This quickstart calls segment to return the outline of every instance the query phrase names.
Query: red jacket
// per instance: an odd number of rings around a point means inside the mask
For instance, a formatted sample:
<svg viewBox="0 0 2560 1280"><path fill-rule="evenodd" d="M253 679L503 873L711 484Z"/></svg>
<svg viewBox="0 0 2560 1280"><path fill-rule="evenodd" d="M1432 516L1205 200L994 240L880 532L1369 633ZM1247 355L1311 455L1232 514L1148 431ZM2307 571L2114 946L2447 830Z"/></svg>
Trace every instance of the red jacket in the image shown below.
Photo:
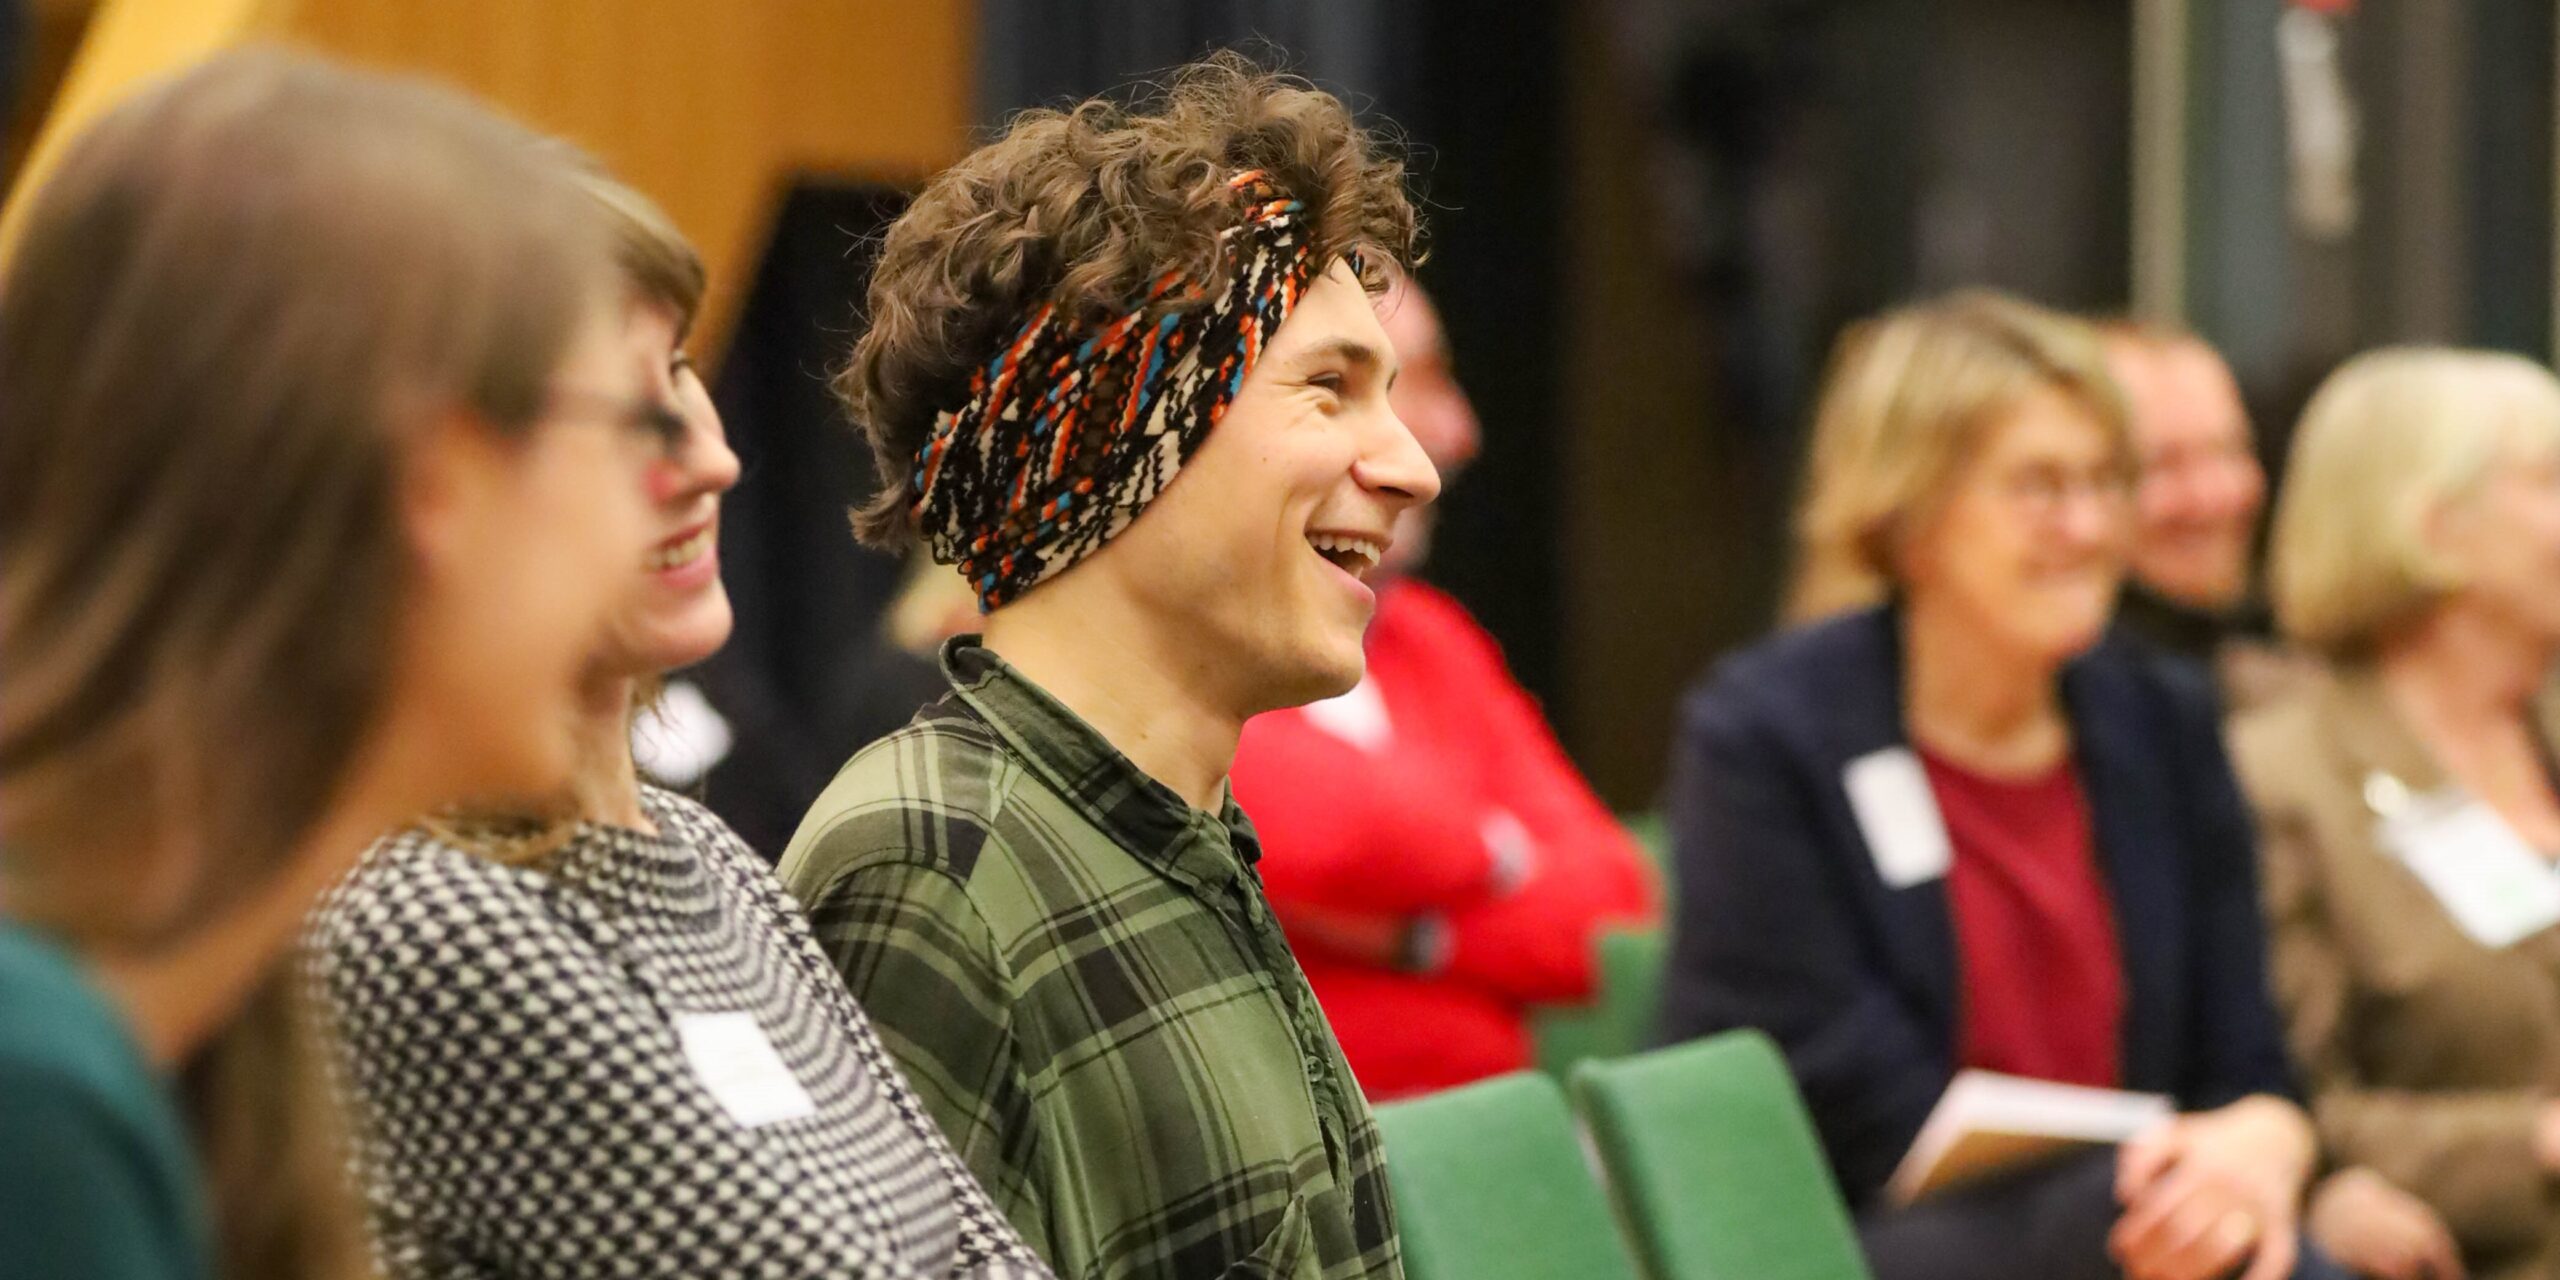
<svg viewBox="0 0 2560 1280"><path fill-rule="evenodd" d="M1357 1077L1374 1099L1423 1092L1521 1068L1532 1061L1526 1006L1586 999L1594 981L1594 939L1604 923L1654 918L1659 896L1648 861L1570 763L1533 700L1512 679L1494 641L1452 598L1408 579L1384 590L1367 640L1368 676L1361 690L1324 704L1261 716L1247 725L1233 775L1234 792L1261 835L1265 884ZM1451 942L1444 964L1426 977L1338 948L1304 922L1312 912L1392 926L1436 916Z"/></svg>

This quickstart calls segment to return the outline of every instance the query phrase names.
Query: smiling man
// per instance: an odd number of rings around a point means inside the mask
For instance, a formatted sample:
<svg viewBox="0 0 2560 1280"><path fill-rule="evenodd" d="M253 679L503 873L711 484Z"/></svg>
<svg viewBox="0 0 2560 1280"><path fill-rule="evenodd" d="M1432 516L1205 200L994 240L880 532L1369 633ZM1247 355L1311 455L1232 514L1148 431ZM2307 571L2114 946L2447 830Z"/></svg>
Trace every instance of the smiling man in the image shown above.
<svg viewBox="0 0 2560 1280"><path fill-rule="evenodd" d="M1437 473L1386 400L1397 362L1371 301L1416 234L1401 171L1327 94L1223 60L1186 70L1140 115L1101 102L1028 116L935 181L888 234L869 300L874 319L840 385L893 484L856 522L863 537L894 546L920 534L936 560L957 565L986 610L984 632L945 649L951 695L848 763L804 821L781 866L822 940L947 1135L1019 1229L1063 1276L1128 1278L1400 1276L1401 1267L1378 1138L1368 1109L1263 897L1253 828L1228 796L1227 775L1246 719L1352 689L1375 599L1364 579L1387 553L1399 514L1436 496Z"/></svg>
<svg viewBox="0 0 2560 1280"><path fill-rule="evenodd" d="M2141 465L2126 617L2128 624L2165 647L2205 661L2232 636L2265 629L2251 620L2252 548L2267 489L2246 409L2231 371L2214 349L2189 332L2155 326L2116 322L2102 331L2109 370L2125 398Z"/></svg>

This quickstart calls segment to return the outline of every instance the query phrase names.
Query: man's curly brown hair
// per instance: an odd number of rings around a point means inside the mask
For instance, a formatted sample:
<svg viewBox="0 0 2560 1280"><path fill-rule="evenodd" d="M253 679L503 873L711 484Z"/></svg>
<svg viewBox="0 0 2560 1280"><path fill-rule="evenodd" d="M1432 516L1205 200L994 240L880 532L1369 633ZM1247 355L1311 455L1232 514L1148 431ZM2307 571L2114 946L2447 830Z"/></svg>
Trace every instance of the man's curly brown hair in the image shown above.
<svg viewBox="0 0 2560 1280"><path fill-rule="evenodd" d="M888 230L868 293L869 326L834 386L874 448L883 490L853 516L863 541L896 549L913 537L914 463L937 415L965 401L969 379L1043 302L1096 321L1127 313L1168 270L1190 283L1160 306L1185 309L1217 296L1230 284L1219 235L1240 221L1243 208L1226 183L1237 172L1260 168L1281 192L1302 202L1318 263L1357 251L1368 288L1383 289L1388 268L1414 265L1420 235L1402 160L1385 140L1361 127L1340 100L1301 79L1266 71L1239 55L1221 54L1183 68L1135 108L1104 99L1017 115L1003 135L937 176Z"/></svg>

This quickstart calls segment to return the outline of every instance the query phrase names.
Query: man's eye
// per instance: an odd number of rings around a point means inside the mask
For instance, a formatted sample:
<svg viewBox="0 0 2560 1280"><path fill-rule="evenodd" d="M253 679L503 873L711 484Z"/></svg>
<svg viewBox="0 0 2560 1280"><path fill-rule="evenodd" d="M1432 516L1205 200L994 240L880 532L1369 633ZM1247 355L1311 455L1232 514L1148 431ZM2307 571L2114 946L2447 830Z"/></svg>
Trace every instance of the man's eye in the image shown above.
<svg viewBox="0 0 2560 1280"><path fill-rule="evenodd" d="M1343 376L1337 373L1324 373L1315 375L1309 379L1309 385L1338 395L1342 393L1345 383Z"/></svg>

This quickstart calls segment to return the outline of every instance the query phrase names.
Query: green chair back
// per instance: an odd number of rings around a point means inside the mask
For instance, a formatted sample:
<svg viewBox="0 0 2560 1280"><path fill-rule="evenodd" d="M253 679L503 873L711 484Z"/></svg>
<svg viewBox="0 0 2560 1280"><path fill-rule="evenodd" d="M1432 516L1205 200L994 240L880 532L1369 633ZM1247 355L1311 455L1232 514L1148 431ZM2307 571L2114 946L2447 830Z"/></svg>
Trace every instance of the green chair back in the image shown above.
<svg viewBox="0 0 2560 1280"><path fill-rule="evenodd" d="M1663 877L1666 890L1673 867L1672 843L1666 817L1658 810L1649 810L1621 816L1621 824L1644 852L1657 872Z"/></svg>
<svg viewBox="0 0 2560 1280"><path fill-rule="evenodd" d="M1764 1035L1746 1030L1616 1061L1583 1063L1572 1076L1572 1094L1602 1159L1609 1190L1641 1267L1650 1280L1871 1280L1851 1220L1804 1106L1776 1046Z"/></svg>
<svg viewBox="0 0 2560 1280"><path fill-rule="evenodd" d="M1598 943L1598 986L1593 1002L1584 1006L1555 1006L1535 1010L1531 1023L1538 1066L1560 1082L1568 1079L1574 1067L1584 1060L1620 1057L1640 1051L1652 1042L1667 941L1660 927L1604 932Z"/></svg>
<svg viewBox="0 0 2560 1280"><path fill-rule="evenodd" d="M1413 1280L1635 1280L1635 1274L1558 1085L1541 1074L1522 1072L1381 1108L1377 1111L1401 1233L1406 1273Z"/></svg>

